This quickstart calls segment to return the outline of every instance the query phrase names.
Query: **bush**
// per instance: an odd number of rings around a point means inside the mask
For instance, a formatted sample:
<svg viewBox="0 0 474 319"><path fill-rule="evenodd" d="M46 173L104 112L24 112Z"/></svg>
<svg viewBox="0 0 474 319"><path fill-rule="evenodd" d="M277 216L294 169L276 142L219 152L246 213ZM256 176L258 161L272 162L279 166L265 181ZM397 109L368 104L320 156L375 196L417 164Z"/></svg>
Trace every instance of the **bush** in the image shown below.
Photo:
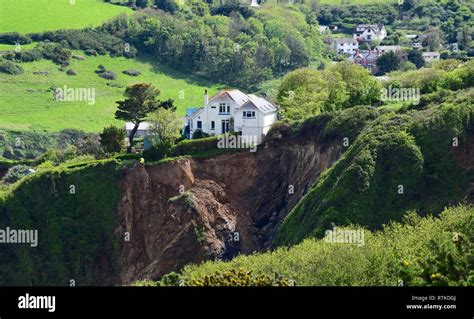
<svg viewBox="0 0 474 319"><path fill-rule="evenodd" d="M105 79L110 80L116 80L117 78L117 76L115 72L111 71L105 71L101 73L100 72L99 76Z"/></svg>
<svg viewBox="0 0 474 319"><path fill-rule="evenodd" d="M103 129L102 133L99 134L100 138L100 143L105 151L108 153L115 153L120 152L124 145L124 141L126 137L126 133L124 129L113 126L110 126Z"/></svg>
<svg viewBox="0 0 474 319"><path fill-rule="evenodd" d="M20 34L21 33L13 32L8 32L10 33L6 33L0 34L0 43L7 44L13 44L11 45L20 44L28 44L32 42L32 40L29 36Z"/></svg>
<svg viewBox="0 0 474 319"><path fill-rule="evenodd" d="M171 154L172 149L171 145L162 143L160 143L156 145L153 145L150 149L143 151L143 157L148 161L158 161L165 158L166 157Z"/></svg>
<svg viewBox="0 0 474 319"><path fill-rule="evenodd" d="M209 137L195 140L184 140L175 145L173 149L173 155L177 156L197 153L198 152L213 150L217 149L218 136Z"/></svg>
<svg viewBox="0 0 474 319"><path fill-rule="evenodd" d="M22 67L13 63L14 62L8 61L2 61L4 62L0 62L0 71L1 73L5 73L13 75L17 75L23 73L24 71Z"/></svg>
<svg viewBox="0 0 474 319"><path fill-rule="evenodd" d="M205 138L210 136L210 135L206 133L199 129L198 129L193 132L192 139L200 139Z"/></svg>
<svg viewBox="0 0 474 319"><path fill-rule="evenodd" d="M125 70L121 73L131 76L138 76L142 74L137 70L130 69L129 70Z"/></svg>
<svg viewBox="0 0 474 319"><path fill-rule="evenodd" d="M77 75L77 73L74 69L70 69L65 73L68 75Z"/></svg>
<svg viewBox="0 0 474 319"><path fill-rule="evenodd" d="M446 209L438 218L428 217L422 218L413 213L406 214L403 223L390 223L381 230L373 233L355 226L337 229L351 231L360 230L363 241L361 245L354 241L341 243L322 240L308 239L297 245L290 248L280 247L271 252L259 253L247 256L239 256L228 262L216 261L209 261L199 265L185 265L179 280L183 284L210 285L220 284L235 285L239 284L234 280L242 276L227 276L228 280L222 275L242 269L253 276L266 275L272 278L276 273L282 278L292 279L297 286L395 286L401 283L405 286L420 285L474 285L473 278L474 273L472 254L474 226L474 207L461 207Z"/></svg>
<svg viewBox="0 0 474 319"><path fill-rule="evenodd" d="M92 49L88 49L84 51L85 54L89 56L98 56L98 52L96 50Z"/></svg>

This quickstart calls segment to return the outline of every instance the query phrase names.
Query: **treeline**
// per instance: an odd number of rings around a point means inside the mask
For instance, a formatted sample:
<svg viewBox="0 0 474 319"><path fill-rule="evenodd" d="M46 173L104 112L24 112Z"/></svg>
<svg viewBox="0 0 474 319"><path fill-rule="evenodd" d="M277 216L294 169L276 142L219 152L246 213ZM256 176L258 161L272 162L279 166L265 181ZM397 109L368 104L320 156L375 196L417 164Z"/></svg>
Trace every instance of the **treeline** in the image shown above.
<svg viewBox="0 0 474 319"><path fill-rule="evenodd" d="M323 45L317 26L317 22L308 23L306 18L309 8L300 6L288 8L277 6L273 7L269 6L257 11L235 5L232 10L219 9L223 15L212 15L211 8L207 3L197 0L189 0L172 14L157 10L147 9L130 17L123 15L104 25L100 31L111 33L137 48L140 53L151 55L162 63L184 72L191 73L219 82L225 82L237 87L253 88L263 81L285 73L290 70L311 65L319 65Z"/></svg>

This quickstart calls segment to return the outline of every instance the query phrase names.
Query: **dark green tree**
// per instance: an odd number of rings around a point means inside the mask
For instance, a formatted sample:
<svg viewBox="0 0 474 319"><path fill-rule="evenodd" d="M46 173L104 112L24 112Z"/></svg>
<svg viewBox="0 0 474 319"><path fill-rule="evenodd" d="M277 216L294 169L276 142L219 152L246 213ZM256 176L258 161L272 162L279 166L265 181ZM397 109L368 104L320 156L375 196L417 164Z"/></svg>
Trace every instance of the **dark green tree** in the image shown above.
<svg viewBox="0 0 474 319"><path fill-rule="evenodd" d="M128 137L129 141L129 145L127 149L128 154L132 152L133 140L140 124L142 122L147 118L148 114L156 110L161 106L161 102L157 98L160 93L159 89L148 83L140 83L142 84L137 84L127 87L124 93L126 99L123 101L117 101L118 109L115 114L116 119L132 122L134 126Z"/></svg>
<svg viewBox="0 0 474 319"><path fill-rule="evenodd" d="M400 58L393 52L389 52L384 54L377 58L377 63L376 61L379 75L383 75L389 72L394 71L398 69L400 65Z"/></svg>
<svg viewBox="0 0 474 319"><path fill-rule="evenodd" d="M108 153L113 153L120 152L124 143L126 135L125 130L114 126L110 126L104 128L100 134L100 143L105 151Z"/></svg>

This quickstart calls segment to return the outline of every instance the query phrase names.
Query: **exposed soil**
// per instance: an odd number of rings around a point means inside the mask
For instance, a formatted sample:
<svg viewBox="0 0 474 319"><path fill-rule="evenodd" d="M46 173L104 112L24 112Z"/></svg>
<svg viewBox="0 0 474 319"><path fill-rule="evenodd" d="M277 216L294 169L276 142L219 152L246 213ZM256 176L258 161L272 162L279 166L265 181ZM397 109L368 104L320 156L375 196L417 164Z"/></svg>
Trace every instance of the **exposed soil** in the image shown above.
<svg viewBox="0 0 474 319"><path fill-rule="evenodd" d="M316 138L311 138L302 143L292 139L276 140L260 145L257 152L243 151L205 159L182 159L156 166L145 166L137 164L125 172L122 184L123 193L119 208L121 222L115 233L123 239L125 231L130 233L130 241L122 242L119 260L119 274L118 283L125 284L141 279L157 279L170 271L177 271L185 265L212 259L228 259L238 254L245 254L270 248L275 233L283 219L298 202L325 169L329 168L339 157L342 151L339 146L321 147Z"/></svg>

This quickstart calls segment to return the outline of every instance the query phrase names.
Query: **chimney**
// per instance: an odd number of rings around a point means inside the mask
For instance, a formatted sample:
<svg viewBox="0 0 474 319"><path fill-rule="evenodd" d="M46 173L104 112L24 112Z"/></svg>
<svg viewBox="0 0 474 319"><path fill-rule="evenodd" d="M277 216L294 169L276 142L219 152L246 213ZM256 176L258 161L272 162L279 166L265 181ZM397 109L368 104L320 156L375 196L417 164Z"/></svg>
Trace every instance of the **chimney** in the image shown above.
<svg viewBox="0 0 474 319"><path fill-rule="evenodd" d="M209 101L208 92L206 88L204 95L204 107L206 107L208 105Z"/></svg>

